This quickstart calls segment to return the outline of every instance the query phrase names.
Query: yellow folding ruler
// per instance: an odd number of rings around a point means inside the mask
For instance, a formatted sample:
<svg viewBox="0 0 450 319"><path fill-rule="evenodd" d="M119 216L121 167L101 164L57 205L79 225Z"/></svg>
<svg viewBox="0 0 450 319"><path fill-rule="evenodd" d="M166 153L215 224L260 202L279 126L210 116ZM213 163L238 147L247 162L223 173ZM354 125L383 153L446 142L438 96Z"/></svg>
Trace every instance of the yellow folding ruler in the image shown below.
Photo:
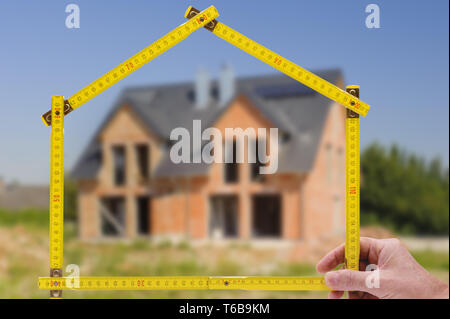
<svg viewBox="0 0 450 319"><path fill-rule="evenodd" d="M63 251L63 222L64 200L64 98L61 96L53 96L51 114L54 120L51 132L50 185L50 201L49 205L50 215L50 223L49 227L50 235L50 277L62 277ZM55 297L59 296L61 292L53 291L50 294Z"/></svg>
<svg viewBox="0 0 450 319"><path fill-rule="evenodd" d="M360 115L347 108L346 121L346 220L345 260L345 264L348 269L359 270L360 240L359 233L360 223L359 219L360 213L360 129L359 116ZM360 90L359 86L347 86L347 92L359 98L359 94Z"/></svg>
<svg viewBox="0 0 450 319"><path fill-rule="evenodd" d="M359 115L366 116L370 106L359 100L359 86L347 86L347 92L341 89L257 43L216 20L219 15L216 9L212 6L202 12L192 7L187 8L185 16L189 21L175 29L78 92L66 100L61 96L52 96L52 109L41 116L44 123L52 126L51 142L50 221L50 277L39 277L39 288L49 290L51 298L61 298L63 289L104 290L156 290L171 289L194 290L214 289L269 290L329 290L322 277L220 277L198 276L118 277L62 277L63 251L63 223L64 137L64 116L91 99L184 39L197 29L204 27L223 39L298 81L346 107L347 107L346 132L346 240L345 248L346 268L359 270L359 134Z"/></svg>
<svg viewBox="0 0 450 319"><path fill-rule="evenodd" d="M61 278L43 277L39 278L39 288L53 290L71 289L94 290L228 290L329 290L326 286L323 278L319 277L264 277L254 276L250 277L238 276L234 277L202 276L156 276L152 277L82 277L78 278L68 277Z"/></svg>

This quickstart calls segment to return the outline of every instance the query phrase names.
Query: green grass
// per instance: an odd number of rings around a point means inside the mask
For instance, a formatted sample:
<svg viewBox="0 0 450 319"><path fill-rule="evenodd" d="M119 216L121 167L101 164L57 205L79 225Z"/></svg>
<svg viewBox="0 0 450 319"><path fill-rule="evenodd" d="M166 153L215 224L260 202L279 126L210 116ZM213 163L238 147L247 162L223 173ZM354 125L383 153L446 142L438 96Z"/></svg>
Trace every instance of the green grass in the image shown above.
<svg viewBox="0 0 450 319"><path fill-rule="evenodd" d="M49 221L48 210L40 210L30 209L14 212L6 211L0 209L0 226L12 227L19 225L26 227L30 227L36 229L44 229L48 227Z"/></svg>
<svg viewBox="0 0 450 319"><path fill-rule="evenodd" d="M157 246L160 249L165 249L169 248L173 246L172 242L169 240L164 240L160 242L159 242Z"/></svg>
<svg viewBox="0 0 450 319"><path fill-rule="evenodd" d="M263 259L258 251L252 250L250 244L232 244L222 249L208 245L200 249L191 246L189 242L183 241L177 244L166 241L155 243L143 237L131 242L122 242L84 243L76 240L77 232L75 223L65 223L64 265L75 264L80 265L81 274L86 276L151 275L209 275L213 276L266 275L280 276L315 275L315 265L266 259L262 262L273 264L274 270L258 274L258 261ZM7 261L0 264L0 298L47 298L49 292L38 290L36 286L37 277L48 275L48 213L44 211L26 210L15 213L0 211L0 236L12 239L0 242L0 261ZM266 291L260 292L238 291L106 291L95 292L78 291L64 291L65 298L325 298L327 294L323 292L286 292ZM433 274L448 282L449 258L448 252L414 251L413 255L417 261Z"/></svg>
<svg viewBox="0 0 450 319"><path fill-rule="evenodd" d="M188 243L190 242L185 241L181 241L181 242L177 244L177 248L181 250L190 250L191 248L190 244Z"/></svg>
<svg viewBox="0 0 450 319"><path fill-rule="evenodd" d="M222 258L222 259L218 261L216 268L216 269L213 270L213 274L219 276L235 276L242 275L242 267L241 267L235 262L234 261Z"/></svg>
<svg viewBox="0 0 450 319"><path fill-rule="evenodd" d="M432 250L425 250L423 251L419 251L411 252L413 256L423 267L427 269L438 270L444 270L449 271L449 254L447 253L431 251Z"/></svg>
<svg viewBox="0 0 450 319"><path fill-rule="evenodd" d="M130 249L138 251L145 251L152 248L152 244L150 240L148 239L139 238L132 242Z"/></svg>

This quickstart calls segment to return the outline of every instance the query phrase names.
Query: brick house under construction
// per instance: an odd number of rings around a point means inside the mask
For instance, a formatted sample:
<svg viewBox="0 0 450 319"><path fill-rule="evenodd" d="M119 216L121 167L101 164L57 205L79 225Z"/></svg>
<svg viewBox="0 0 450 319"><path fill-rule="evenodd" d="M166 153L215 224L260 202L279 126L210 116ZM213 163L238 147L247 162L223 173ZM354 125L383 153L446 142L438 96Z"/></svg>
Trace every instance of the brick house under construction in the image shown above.
<svg viewBox="0 0 450 319"><path fill-rule="evenodd" d="M255 76L235 79L231 67L224 67L217 81L211 81L204 71L197 73L195 82L126 89L82 154L72 173L79 186L78 205L79 236L84 240L94 240L108 237L133 238L140 236L197 239L252 239L269 238L294 240L313 239L343 231L345 214L345 108L284 75ZM194 119L201 120L202 128L215 127L223 133L226 128L266 128L277 127L279 136L278 171L270 175L260 175L257 168L261 163L207 163L174 164L169 157L170 146L175 143L168 138L173 128L183 127L191 131ZM338 69L316 73L336 86L343 87L342 75Z"/></svg>

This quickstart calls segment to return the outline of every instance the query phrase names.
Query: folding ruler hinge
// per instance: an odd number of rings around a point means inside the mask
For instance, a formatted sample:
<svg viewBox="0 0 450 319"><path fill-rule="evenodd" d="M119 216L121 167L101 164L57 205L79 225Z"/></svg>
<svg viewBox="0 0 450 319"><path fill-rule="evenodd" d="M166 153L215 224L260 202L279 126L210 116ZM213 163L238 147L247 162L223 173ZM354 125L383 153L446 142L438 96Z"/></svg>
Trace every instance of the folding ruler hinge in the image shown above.
<svg viewBox="0 0 450 319"><path fill-rule="evenodd" d="M200 13L201 11L191 6L189 6L185 14L185 18L190 19L194 17ZM213 20L204 26L204 28L212 32L216 26L218 22L215 19ZM202 19L202 17L199 18Z"/></svg>
<svg viewBox="0 0 450 319"><path fill-rule="evenodd" d="M50 277L53 278L62 278L62 269L60 268L51 268L50 271ZM50 298L62 298L62 290L60 289L54 289L50 290ZM53 281L58 285L60 285L60 281ZM60 286L59 288L61 288Z"/></svg>
<svg viewBox="0 0 450 319"><path fill-rule="evenodd" d="M50 126L51 124L51 108L49 111L43 114L41 118L46 126ZM73 109L68 100L64 100L64 116L65 116L71 112L73 111Z"/></svg>
<svg viewBox="0 0 450 319"><path fill-rule="evenodd" d="M360 87L356 85L346 86L346 92L358 98L359 100L360 94ZM359 118L359 114L350 109L347 108L347 117L350 118ZM352 103L355 103L353 100Z"/></svg>

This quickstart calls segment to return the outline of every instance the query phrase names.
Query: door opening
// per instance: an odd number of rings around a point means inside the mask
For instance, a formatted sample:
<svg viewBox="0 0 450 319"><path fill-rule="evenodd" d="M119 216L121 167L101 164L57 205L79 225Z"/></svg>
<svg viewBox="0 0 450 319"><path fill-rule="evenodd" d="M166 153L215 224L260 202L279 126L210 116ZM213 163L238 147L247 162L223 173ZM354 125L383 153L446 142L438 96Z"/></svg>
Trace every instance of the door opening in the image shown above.
<svg viewBox="0 0 450 319"><path fill-rule="evenodd" d="M139 235L148 235L150 234L151 226L151 205L150 207L151 199L147 196L145 197L138 197L137 200L137 230Z"/></svg>
<svg viewBox="0 0 450 319"><path fill-rule="evenodd" d="M235 195L217 195L211 197L209 228L210 237L216 239L237 237L238 233L238 197Z"/></svg>
<svg viewBox="0 0 450 319"><path fill-rule="evenodd" d="M125 236L125 199L122 197L105 197L100 200L101 229L102 235L107 236Z"/></svg>
<svg viewBox="0 0 450 319"><path fill-rule="evenodd" d="M254 195L252 201L253 205L252 214L252 235L255 237L281 237L281 200L279 195Z"/></svg>

